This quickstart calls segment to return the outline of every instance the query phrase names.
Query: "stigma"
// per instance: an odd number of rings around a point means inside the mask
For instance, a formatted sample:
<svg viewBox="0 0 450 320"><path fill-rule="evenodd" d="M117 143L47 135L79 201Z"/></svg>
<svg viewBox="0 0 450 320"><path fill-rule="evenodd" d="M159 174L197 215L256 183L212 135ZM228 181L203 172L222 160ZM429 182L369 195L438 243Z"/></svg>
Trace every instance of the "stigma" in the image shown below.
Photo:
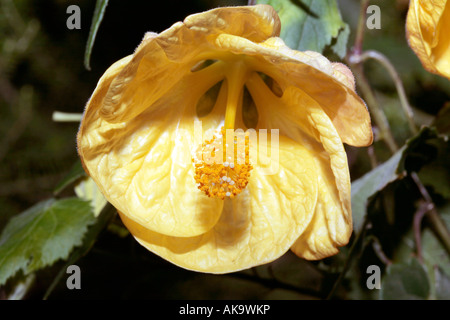
<svg viewBox="0 0 450 320"><path fill-rule="evenodd" d="M211 139L204 141L197 151L193 160L195 169L195 173L194 177L199 190L209 197L222 199L235 197L247 186L250 176L250 172L253 168L249 160L249 137L247 133L239 134L230 129L226 131L223 126L219 131L215 133Z"/></svg>

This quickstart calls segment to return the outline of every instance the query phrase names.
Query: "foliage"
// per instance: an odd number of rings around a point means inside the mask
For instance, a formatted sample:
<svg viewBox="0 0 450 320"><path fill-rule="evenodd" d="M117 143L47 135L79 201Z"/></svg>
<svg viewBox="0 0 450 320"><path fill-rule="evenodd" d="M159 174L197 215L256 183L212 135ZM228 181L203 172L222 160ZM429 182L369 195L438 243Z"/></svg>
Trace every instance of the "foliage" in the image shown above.
<svg viewBox="0 0 450 320"><path fill-rule="evenodd" d="M282 22L281 36L292 49L317 51L348 64L355 73L358 91L367 102L371 114L380 113L385 117L393 143L388 147L385 129L375 116L373 122L376 139L372 147L364 148L347 148L352 178L352 208L354 220L354 235L350 243L336 256L315 262L304 261L289 254L274 262L248 270L220 276L195 273L178 268L149 253L135 242L90 179L86 176L76 156L75 137L78 123L57 123L50 120L54 111L80 113L102 72L113 62L130 53L146 31L161 31L189 14L231 3L226 1L164 2L163 7L152 11L148 4L81 1L82 29L71 31L65 28L66 3L58 1L15 1L1 0L0 27L6 36L0 38L0 134L0 157L2 161L0 199L0 297L37 299L46 298L74 298L280 299L450 299L450 163L449 154L450 84L448 80L426 72L405 42L404 19L408 1L378 2L382 15L382 29L368 30L363 23L364 41L356 36L361 29L357 19L365 12L359 8L369 1L343 0L261 0L255 2L270 4L278 11ZM85 285L81 291L69 291L62 280L67 266L73 262L81 266ZM393 79L383 63L375 59L357 60L365 50L381 52L398 73L400 79ZM369 289L366 285L370 265L380 266L382 272L381 289ZM413 111L413 122L418 129L411 128L397 89L400 80ZM25 293L17 296L17 288L24 286ZM232 4L246 5L235 0Z"/></svg>

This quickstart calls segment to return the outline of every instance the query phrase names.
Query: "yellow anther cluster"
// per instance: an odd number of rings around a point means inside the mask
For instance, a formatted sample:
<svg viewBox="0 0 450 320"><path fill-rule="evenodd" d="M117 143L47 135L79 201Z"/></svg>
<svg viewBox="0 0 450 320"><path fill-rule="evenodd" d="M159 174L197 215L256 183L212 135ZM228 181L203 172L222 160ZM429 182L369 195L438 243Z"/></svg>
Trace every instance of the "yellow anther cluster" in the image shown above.
<svg viewBox="0 0 450 320"><path fill-rule="evenodd" d="M240 148L234 147L234 157L227 156L227 151L228 145L226 139L225 129L223 127L219 134L215 134L212 139L204 141L197 154L197 159L193 159L195 170L195 179L198 184L198 188L202 191L209 197L213 197L223 199L227 197L233 198L237 195L247 186L252 166L249 162L249 137L245 134L245 144L243 150L237 150ZM234 134L234 144L237 145L238 139ZM218 152L222 151L222 157Z"/></svg>

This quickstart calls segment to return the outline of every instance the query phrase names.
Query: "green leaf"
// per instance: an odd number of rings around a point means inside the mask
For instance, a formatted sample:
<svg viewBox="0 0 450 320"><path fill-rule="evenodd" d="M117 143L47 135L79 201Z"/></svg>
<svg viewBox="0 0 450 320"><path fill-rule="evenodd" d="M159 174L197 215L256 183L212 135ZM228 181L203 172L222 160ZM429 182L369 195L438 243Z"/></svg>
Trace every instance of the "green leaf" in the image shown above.
<svg viewBox="0 0 450 320"><path fill-rule="evenodd" d="M88 40L86 45L84 61L85 68L88 70L91 70L90 63L90 59L93 46L97 32L102 21L107 4L108 4L108 0L97 0L90 29Z"/></svg>
<svg viewBox="0 0 450 320"><path fill-rule="evenodd" d="M366 213L366 208L370 198L380 191L390 183L394 181L399 177L397 169L402 158L405 147L404 147L397 152L387 161L353 182L351 195L352 199L352 210L355 230L360 230Z"/></svg>
<svg viewBox="0 0 450 320"><path fill-rule="evenodd" d="M0 237L0 285L4 284L8 279L21 269L26 274L50 265L60 259L66 259L74 247L78 246L82 243L82 239L89 226L95 221L89 202L75 198L67 198L60 200L50 199L39 203L22 213L12 218L5 227Z"/></svg>
<svg viewBox="0 0 450 320"><path fill-rule="evenodd" d="M302 51L310 50L322 53L327 46L341 58L345 56L347 42L350 30L347 24L342 20L336 0L258 0L257 3L262 4L269 4L278 12L281 22L281 32L280 36L290 48Z"/></svg>
<svg viewBox="0 0 450 320"><path fill-rule="evenodd" d="M419 173L419 177L421 181L425 186L429 186L433 187L435 193L442 195L445 199L450 199L450 173L449 169L440 164L433 162L422 167Z"/></svg>
<svg viewBox="0 0 450 320"><path fill-rule="evenodd" d="M430 287L428 278L426 272L419 262L413 257L409 262L396 264L392 264L387 267L386 273L382 280L380 294L380 298L384 300L419 300L428 299L430 291Z"/></svg>
<svg viewBox="0 0 450 320"><path fill-rule="evenodd" d="M446 249L436 235L424 221L420 240L422 249L421 252L422 253L423 265L427 268L427 272L430 280L430 297L436 299L450 299L450 284L448 283L450 272L450 257ZM409 260L411 256L416 255L417 251L414 229L411 227L402 237L401 241L393 253L392 261L400 262ZM437 206L436 208L441 218L448 228L450 228L450 201L443 206ZM448 298L443 297L448 295Z"/></svg>
<svg viewBox="0 0 450 320"><path fill-rule="evenodd" d="M117 213L117 211L110 203L106 203L100 213L96 218L94 222L88 229L83 238L82 244L74 249L68 258L66 263L55 276L51 284L44 295L43 299L46 300L53 291L57 284L65 274L68 266L76 263L77 261L88 253L94 245L101 232L106 229Z"/></svg>
<svg viewBox="0 0 450 320"><path fill-rule="evenodd" d="M450 257L447 251L441 242L436 236L436 235L430 228L426 227L423 231L421 236L422 252L423 259L429 270L430 278L434 278L433 282L434 286L435 295L437 299L450 299L450 285L449 281L450 269ZM448 202L443 206L439 206L436 208L442 220L449 229L450 227L450 202ZM415 248L411 246L410 255ZM409 243L413 242L411 234ZM443 296L447 296L449 298L443 298Z"/></svg>
<svg viewBox="0 0 450 320"><path fill-rule="evenodd" d="M352 208L355 230L360 230L365 216L367 212L367 206L372 198L374 198L378 192L382 191L387 185L404 176L406 172L418 171L420 176L420 169L438 158L440 150L447 148L447 143L444 138L438 135L435 128L423 127L419 133L407 141L405 145L388 160L352 183ZM441 179L432 181L434 185L438 185ZM449 172L441 173L445 178ZM446 193L446 188L441 191ZM426 181L431 183L430 178ZM444 180L443 184L448 182Z"/></svg>
<svg viewBox="0 0 450 320"><path fill-rule="evenodd" d="M439 268L435 268L435 283L436 299L443 300L450 300L450 278Z"/></svg>

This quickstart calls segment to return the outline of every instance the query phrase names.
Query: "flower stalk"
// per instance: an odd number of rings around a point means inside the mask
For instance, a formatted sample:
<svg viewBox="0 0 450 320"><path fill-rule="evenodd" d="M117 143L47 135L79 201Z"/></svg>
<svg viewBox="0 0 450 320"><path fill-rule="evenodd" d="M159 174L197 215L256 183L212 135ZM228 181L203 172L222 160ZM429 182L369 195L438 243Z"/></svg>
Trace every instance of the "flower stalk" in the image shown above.
<svg viewBox="0 0 450 320"><path fill-rule="evenodd" d="M393 80L398 94L403 111L407 119L411 133L415 135L418 131L417 127L414 121L414 115L411 107L408 101L403 84L400 77L392 64L386 56L381 53L374 50L368 50L358 55L353 55L349 58L351 63L361 63L371 59L375 60L384 66Z"/></svg>
<svg viewBox="0 0 450 320"><path fill-rule="evenodd" d="M358 84L361 91L367 103L368 107L375 122L380 132L380 139L384 140L390 151L393 154L399 149L397 143L396 143L392 133L387 119L375 96L375 95L367 79L364 74L363 67L361 63L353 64L350 61L353 59L349 59L349 63L355 75L355 78L358 79Z"/></svg>
<svg viewBox="0 0 450 320"><path fill-rule="evenodd" d="M374 93L367 79L364 74L363 61L361 57L363 55L362 48L367 10L370 0L363 0L361 3L360 12L354 45L346 59L348 63L355 75L355 78L358 79L358 85L366 101L371 114L376 124L380 131L380 138L384 140L392 154L396 152L398 148L392 133L387 119L382 109L378 103Z"/></svg>

